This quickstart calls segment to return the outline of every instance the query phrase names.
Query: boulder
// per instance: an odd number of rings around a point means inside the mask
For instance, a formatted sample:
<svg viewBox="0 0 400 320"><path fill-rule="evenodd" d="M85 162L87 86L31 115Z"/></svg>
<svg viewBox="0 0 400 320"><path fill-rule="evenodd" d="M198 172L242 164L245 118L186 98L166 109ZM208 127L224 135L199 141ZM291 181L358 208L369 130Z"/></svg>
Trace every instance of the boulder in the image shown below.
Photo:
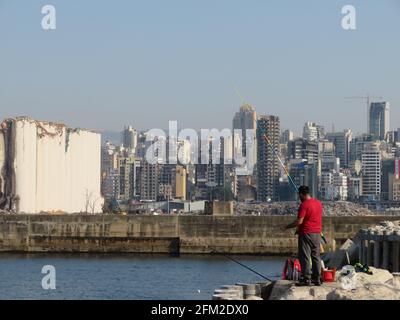
<svg viewBox="0 0 400 320"><path fill-rule="evenodd" d="M395 288L400 289L400 273L398 272L394 273L392 273L393 277L393 280L391 284L395 287Z"/></svg>
<svg viewBox="0 0 400 320"><path fill-rule="evenodd" d="M372 267L368 268L372 271L372 275L369 275L361 272L357 273L357 285L359 286L363 286L369 284L393 284L393 275L388 271L384 269L380 269Z"/></svg>
<svg viewBox="0 0 400 320"><path fill-rule="evenodd" d="M380 284L378 283L374 284L370 283L351 291L341 289L337 289L331 292L327 296L327 300L400 300L400 290L396 289L392 286L385 284Z"/></svg>
<svg viewBox="0 0 400 320"><path fill-rule="evenodd" d="M231 297L236 298L243 298L243 292L237 289L218 289L214 291L214 295L222 295Z"/></svg>
<svg viewBox="0 0 400 320"><path fill-rule="evenodd" d="M296 287L295 282L286 280L278 280L274 285L271 292L269 300L326 300L327 295L332 291L332 284L325 284L318 287L314 286L302 287ZM335 284L335 287L338 287L338 284Z"/></svg>
<svg viewBox="0 0 400 320"><path fill-rule="evenodd" d="M365 273L357 273L357 288L353 290L346 290L342 288L339 282L325 283L318 287L314 286L304 287L296 287L293 281L282 280L276 281L273 285L269 300L400 300L400 289L394 285L394 276L386 270L373 268L369 268L373 272L372 276Z"/></svg>
<svg viewBox="0 0 400 320"><path fill-rule="evenodd" d="M329 266L331 268L335 267L337 270L348 264L353 264L358 262L358 245L354 242L348 238L340 248L340 249L332 252L328 252L323 258L325 266Z"/></svg>
<svg viewBox="0 0 400 320"><path fill-rule="evenodd" d="M258 296L247 296L245 300L262 300L264 299Z"/></svg>
<svg viewBox="0 0 400 320"><path fill-rule="evenodd" d="M244 297L251 296L261 296L261 287L260 283L251 284L243 283L238 283L235 285L241 286L243 287L243 291Z"/></svg>

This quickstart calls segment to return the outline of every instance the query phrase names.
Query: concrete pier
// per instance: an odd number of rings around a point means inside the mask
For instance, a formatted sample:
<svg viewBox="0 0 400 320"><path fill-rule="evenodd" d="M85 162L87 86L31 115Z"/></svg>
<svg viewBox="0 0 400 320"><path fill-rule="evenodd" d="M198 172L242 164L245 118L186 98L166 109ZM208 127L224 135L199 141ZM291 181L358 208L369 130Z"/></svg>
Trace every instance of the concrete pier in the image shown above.
<svg viewBox="0 0 400 320"><path fill-rule="evenodd" d="M394 272L399 272L399 248L400 246L398 241L395 241L393 242L392 251L393 256L392 261L393 261L392 270Z"/></svg>
<svg viewBox="0 0 400 320"><path fill-rule="evenodd" d="M371 228L367 230L361 230L358 235L360 240L359 257L361 263L376 267L388 270L392 272L399 272L400 264L400 233L398 225L389 222L385 222L391 227L386 228L378 225L375 230Z"/></svg>
<svg viewBox="0 0 400 320"><path fill-rule="evenodd" d="M121 252L146 253L191 253L208 254L212 253L245 254L288 255L297 252L297 237L293 231L282 231L282 226L287 225L294 220L294 216L221 216L199 215L162 215L158 216L146 215L99 215L95 214L47 215L26 215L0 214L0 252L76 252L117 253ZM323 217L323 230L328 242L324 247L325 251L334 250L335 245L340 247L347 239L352 238L361 230L376 225L385 220L400 221L400 217L374 216L362 216L352 217ZM370 251L369 257L373 262L375 254ZM368 241L375 240L371 236L364 245L369 248ZM379 247L383 247L382 241L378 237ZM368 260L368 251L365 251L366 262Z"/></svg>
<svg viewBox="0 0 400 320"><path fill-rule="evenodd" d="M381 242L376 240L374 242L373 262L375 268L379 268L381 261L380 257L381 257L380 253L381 249Z"/></svg>

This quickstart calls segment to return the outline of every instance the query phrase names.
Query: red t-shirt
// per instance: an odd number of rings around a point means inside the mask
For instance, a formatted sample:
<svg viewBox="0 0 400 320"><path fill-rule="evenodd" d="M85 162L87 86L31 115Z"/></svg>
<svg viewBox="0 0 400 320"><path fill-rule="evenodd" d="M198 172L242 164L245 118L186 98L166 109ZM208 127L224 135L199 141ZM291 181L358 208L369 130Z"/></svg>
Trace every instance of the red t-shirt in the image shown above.
<svg viewBox="0 0 400 320"><path fill-rule="evenodd" d="M320 233L322 232L322 216L323 208L321 202L313 198L311 198L301 203L298 212L298 218L304 218L303 223L298 227L299 234Z"/></svg>

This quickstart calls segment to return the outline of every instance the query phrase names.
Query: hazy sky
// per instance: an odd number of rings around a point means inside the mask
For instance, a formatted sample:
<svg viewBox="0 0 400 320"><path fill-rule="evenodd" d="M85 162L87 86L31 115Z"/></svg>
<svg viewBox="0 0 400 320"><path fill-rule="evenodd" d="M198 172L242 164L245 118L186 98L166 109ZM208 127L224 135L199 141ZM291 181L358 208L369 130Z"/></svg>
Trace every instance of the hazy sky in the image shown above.
<svg viewBox="0 0 400 320"><path fill-rule="evenodd" d="M138 128L168 127L168 120L177 120L181 127L206 128L218 128L231 127L232 117L242 103L233 89L238 89L247 101L255 106L258 114L274 114L281 117L281 128L290 128L299 133L305 121L314 121L331 128L333 123L336 129L351 128L356 132L366 131L366 103L361 100L345 100L346 96L363 95L367 92L384 97L391 103L391 128L400 128L400 0L348 0L344 1L298 0L174 0L110 1L88 0L83 1L59 0L0 0L0 118L19 115L26 115L45 120L62 121L71 126L85 127L100 130L119 130L126 123ZM357 31L346 31L341 28L341 7L347 4L353 4L357 10ZM57 30L45 32L41 26L41 7L47 4L55 5L57 12Z"/></svg>

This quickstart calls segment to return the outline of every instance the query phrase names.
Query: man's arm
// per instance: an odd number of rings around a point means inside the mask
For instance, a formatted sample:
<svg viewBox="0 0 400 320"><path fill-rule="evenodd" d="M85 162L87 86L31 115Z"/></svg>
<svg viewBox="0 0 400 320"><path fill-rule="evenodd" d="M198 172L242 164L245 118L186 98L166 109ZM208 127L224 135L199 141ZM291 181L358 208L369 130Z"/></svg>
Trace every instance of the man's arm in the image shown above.
<svg viewBox="0 0 400 320"><path fill-rule="evenodd" d="M303 223L304 217L300 217L302 218L298 218L293 222L285 227L285 230L298 227L299 226Z"/></svg>

